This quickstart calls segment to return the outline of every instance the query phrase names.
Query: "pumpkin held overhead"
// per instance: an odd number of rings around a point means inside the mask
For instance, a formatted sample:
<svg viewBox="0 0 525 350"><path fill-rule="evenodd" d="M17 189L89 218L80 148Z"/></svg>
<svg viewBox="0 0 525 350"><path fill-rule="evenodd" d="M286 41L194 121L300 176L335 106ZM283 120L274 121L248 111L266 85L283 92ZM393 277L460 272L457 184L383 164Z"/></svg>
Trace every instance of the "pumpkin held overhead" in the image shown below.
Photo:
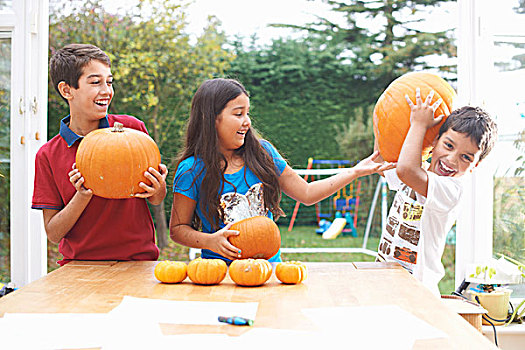
<svg viewBox="0 0 525 350"><path fill-rule="evenodd" d="M402 146L410 126L410 108L405 99L406 94L415 104L415 92L416 88L420 88L423 101L432 89L435 93L431 103L436 102L440 97L443 101L436 111L435 116L443 115L446 117L440 123L427 131L424 139L422 159L428 158L432 143L438 133L440 127L453 109L453 101L456 96L454 89L443 79L435 74L424 72L412 72L399 77L390 84L379 98L375 106L373 114L373 128L376 140L377 140L380 153L385 160L391 162L397 161Z"/></svg>

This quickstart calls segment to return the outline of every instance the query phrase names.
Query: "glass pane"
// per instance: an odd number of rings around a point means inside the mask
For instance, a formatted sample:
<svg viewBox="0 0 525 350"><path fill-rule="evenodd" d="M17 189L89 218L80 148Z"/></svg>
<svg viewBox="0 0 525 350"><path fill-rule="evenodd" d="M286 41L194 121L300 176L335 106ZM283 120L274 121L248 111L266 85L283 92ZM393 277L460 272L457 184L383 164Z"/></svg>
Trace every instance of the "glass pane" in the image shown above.
<svg viewBox="0 0 525 350"><path fill-rule="evenodd" d="M10 179L10 127L11 65L11 39L0 36L0 282L8 282L10 279Z"/></svg>
<svg viewBox="0 0 525 350"><path fill-rule="evenodd" d="M0 0L0 12L13 9L12 8L12 0Z"/></svg>
<svg viewBox="0 0 525 350"><path fill-rule="evenodd" d="M523 92L523 83L525 79L525 28L522 24L525 20L525 5L522 1L514 0L502 0L490 16L498 25L494 27L494 72L495 78L492 87L490 103L497 118L499 133L498 141L493 152L492 158L496 165L496 171L494 179L494 221L493 252L496 259L502 254L525 263L525 107L525 96ZM525 288L517 288L512 297L525 297Z"/></svg>

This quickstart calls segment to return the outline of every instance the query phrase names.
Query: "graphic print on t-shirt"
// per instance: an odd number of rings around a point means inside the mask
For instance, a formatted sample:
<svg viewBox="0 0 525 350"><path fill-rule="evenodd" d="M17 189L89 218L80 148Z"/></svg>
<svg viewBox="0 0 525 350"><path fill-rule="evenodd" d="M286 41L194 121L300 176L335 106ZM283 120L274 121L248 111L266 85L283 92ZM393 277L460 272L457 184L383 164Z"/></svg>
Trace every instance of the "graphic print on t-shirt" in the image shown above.
<svg viewBox="0 0 525 350"><path fill-rule="evenodd" d="M263 189L263 185L259 183L254 185L248 190L246 194L240 194L235 192L231 192L223 194L220 199L220 205L224 212L224 222L235 222L255 216L267 216L267 211L264 206Z"/></svg>
<svg viewBox="0 0 525 350"><path fill-rule="evenodd" d="M382 235L378 251L378 261L394 261L399 263L409 271L413 272L417 263L419 247L421 227L421 218L423 211L423 205L417 201L415 191L403 184L397 192L389 212L385 231Z"/></svg>

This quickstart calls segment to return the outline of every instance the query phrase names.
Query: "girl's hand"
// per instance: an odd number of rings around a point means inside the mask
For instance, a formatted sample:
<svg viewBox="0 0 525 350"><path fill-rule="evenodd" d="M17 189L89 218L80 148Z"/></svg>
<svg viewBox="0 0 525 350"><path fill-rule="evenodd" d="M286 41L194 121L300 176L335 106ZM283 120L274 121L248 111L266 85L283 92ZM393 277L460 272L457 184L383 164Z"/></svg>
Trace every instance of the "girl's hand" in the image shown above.
<svg viewBox="0 0 525 350"><path fill-rule="evenodd" d="M229 242L228 237L233 236L239 235L239 231L234 230L230 230L232 223L228 223L225 227L210 235L210 244L209 249L231 260L240 258L241 254L241 250L234 246Z"/></svg>
<svg viewBox="0 0 525 350"><path fill-rule="evenodd" d="M396 163L394 163L383 161L379 151L376 151L368 157L364 159L354 166L353 168L356 173L359 177L369 175L374 173L378 173L382 175L383 171L395 168Z"/></svg>
<svg viewBox="0 0 525 350"><path fill-rule="evenodd" d="M134 194L134 197L141 198L148 198L156 195L162 192L162 197L163 199L165 194L166 188L166 179L168 172L167 167L163 164L159 164L159 171L158 171L152 167L148 168L148 171L145 172L144 175L147 179L151 181L151 186L149 186L143 182L139 182L139 186L146 191L142 193L138 193Z"/></svg>
<svg viewBox="0 0 525 350"><path fill-rule="evenodd" d="M68 173L69 179L72 184L80 195L90 197L94 194L93 193L91 189L88 189L83 185L85 180L84 179L80 172L76 167L76 163L75 162L72 166L73 170Z"/></svg>
<svg viewBox="0 0 525 350"><path fill-rule="evenodd" d="M414 104L407 95L404 96L411 110L410 119L411 126L417 124L422 126L428 129L440 123L444 116L445 115L441 115L435 118L434 117L435 112L443 101L440 97L434 104L430 104L434 95L434 90L431 90L424 102L422 101L420 89L416 87L416 103Z"/></svg>

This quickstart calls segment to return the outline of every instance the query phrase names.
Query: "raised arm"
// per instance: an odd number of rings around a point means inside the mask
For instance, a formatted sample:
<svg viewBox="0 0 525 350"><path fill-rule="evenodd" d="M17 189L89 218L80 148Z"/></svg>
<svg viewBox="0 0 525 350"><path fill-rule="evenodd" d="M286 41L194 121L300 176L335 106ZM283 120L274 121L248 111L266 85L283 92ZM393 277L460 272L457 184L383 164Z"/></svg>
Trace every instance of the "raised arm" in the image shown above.
<svg viewBox="0 0 525 350"><path fill-rule="evenodd" d="M386 162L376 162L380 152L374 152L371 156L361 161L355 166L328 178L308 183L291 168L287 166L279 178L279 182L284 193L296 200L306 205L311 205L320 201L328 197L354 180L359 177L375 173L393 168L396 165Z"/></svg>
<svg viewBox="0 0 525 350"><path fill-rule="evenodd" d="M397 175L401 181L423 196L427 196L428 184L428 176L425 170L421 168L423 141L427 130L441 122L443 115L434 118L435 111L441 103L442 99L438 99L434 104L430 103L435 92L431 91L423 103L420 91L418 87L416 90L416 101L415 105L406 95L405 97L411 109L410 122L410 127L403 144L399 157L396 169Z"/></svg>

